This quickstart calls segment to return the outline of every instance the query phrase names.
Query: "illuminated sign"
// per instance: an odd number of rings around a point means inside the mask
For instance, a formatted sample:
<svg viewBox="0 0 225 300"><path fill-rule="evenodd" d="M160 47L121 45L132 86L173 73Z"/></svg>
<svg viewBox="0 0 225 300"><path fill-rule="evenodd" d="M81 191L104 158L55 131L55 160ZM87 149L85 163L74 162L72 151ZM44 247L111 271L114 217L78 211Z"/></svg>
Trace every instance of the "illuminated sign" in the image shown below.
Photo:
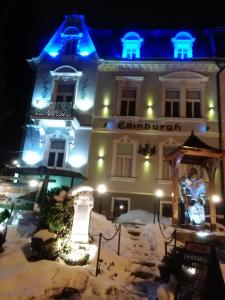
<svg viewBox="0 0 225 300"><path fill-rule="evenodd" d="M138 122L140 123L129 121L120 121L112 120L104 124L104 128L105 127L108 129L120 129L139 130L150 130L169 131L181 131L181 125L177 124L164 124L148 122Z"/></svg>

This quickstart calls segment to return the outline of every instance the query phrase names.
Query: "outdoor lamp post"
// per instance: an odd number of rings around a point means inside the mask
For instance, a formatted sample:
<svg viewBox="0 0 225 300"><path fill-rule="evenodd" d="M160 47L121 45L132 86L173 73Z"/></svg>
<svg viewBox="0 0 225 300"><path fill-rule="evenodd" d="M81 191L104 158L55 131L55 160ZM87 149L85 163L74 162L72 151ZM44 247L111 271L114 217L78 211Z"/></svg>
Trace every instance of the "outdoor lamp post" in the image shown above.
<svg viewBox="0 0 225 300"><path fill-rule="evenodd" d="M98 211L101 215L102 211L102 200L103 196L106 192L107 190L107 186L104 184L99 184L97 187L97 191L100 195L99 200L100 201L99 204L99 209Z"/></svg>
<svg viewBox="0 0 225 300"><path fill-rule="evenodd" d="M216 194L212 195L212 199L211 197L213 203L216 204L218 204L221 200L220 196Z"/></svg>
<svg viewBox="0 0 225 300"><path fill-rule="evenodd" d="M155 218L157 212L157 220L159 223L159 212L160 204L160 200L163 196L163 191L159 189L157 191L156 189L155 196L156 196L154 204L154 219L153 223L155 224Z"/></svg>
<svg viewBox="0 0 225 300"><path fill-rule="evenodd" d="M220 195L214 194L212 196L211 194L210 213L210 227L211 231L215 231L216 229L217 215L216 210L216 206L220 201L221 200L219 196Z"/></svg>

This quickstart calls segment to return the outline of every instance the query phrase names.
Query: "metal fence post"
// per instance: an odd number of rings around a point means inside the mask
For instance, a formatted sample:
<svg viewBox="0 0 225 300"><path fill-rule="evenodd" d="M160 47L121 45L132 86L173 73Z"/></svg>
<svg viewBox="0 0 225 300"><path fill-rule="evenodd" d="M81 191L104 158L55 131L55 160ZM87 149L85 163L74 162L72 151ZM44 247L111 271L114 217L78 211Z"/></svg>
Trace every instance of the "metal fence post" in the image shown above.
<svg viewBox="0 0 225 300"><path fill-rule="evenodd" d="M99 237L98 250L97 260L96 267L96 278L99 272L99 265L100 251L101 245L102 233L99 233Z"/></svg>
<svg viewBox="0 0 225 300"><path fill-rule="evenodd" d="M119 225L119 229L118 242L118 249L117 254L120 255L120 248L121 234L121 224Z"/></svg>

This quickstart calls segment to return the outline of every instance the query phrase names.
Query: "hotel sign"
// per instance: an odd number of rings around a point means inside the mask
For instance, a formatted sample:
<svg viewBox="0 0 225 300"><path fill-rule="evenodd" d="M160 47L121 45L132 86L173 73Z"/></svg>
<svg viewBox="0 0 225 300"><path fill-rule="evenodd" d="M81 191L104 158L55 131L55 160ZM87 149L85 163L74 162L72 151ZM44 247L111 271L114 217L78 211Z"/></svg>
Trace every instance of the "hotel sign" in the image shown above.
<svg viewBox="0 0 225 300"><path fill-rule="evenodd" d="M146 122L142 121L136 122L132 121L128 121L116 120L114 119L104 124L107 129L119 129L124 130L122 129L129 130L148 130L167 131L181 131L181 125L177 124L178 123L172 124L168 124L157 122Z"/></svg>

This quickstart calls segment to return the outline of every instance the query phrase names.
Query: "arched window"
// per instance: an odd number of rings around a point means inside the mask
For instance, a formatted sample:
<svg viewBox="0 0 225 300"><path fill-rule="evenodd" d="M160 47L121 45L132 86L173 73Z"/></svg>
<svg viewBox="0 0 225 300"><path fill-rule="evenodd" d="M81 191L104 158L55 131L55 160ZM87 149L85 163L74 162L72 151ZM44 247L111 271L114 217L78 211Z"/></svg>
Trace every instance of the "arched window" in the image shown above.
<svg viewBox="0 0 225 300"><path fill-rule="evenodd" d="M127 32L121 40L123 44L123 47L122 58L133 59L140 58L140 51L141 45L143 41L143 37L142 39L139 34L135 32Z"/></svg>
<svg viewBox="0 0 225 300"><path fill-rule="evenodd" d="M193 57L193 44L195 40L190 33L185 31L180 31L182 32L177 33L175 37L171 39L172 42L174 46L174 58L182 59L191 58Z"/></svg>
<svg viewBox="0 0 225 300"><path fill-rule="evenodd" d="M66 55L74 55L77 51L77 47L81 38L82 38L83 34L74 26L70 26L66 28L65 29L61 34L61 36L63 44L63 54Z"/></svg>

